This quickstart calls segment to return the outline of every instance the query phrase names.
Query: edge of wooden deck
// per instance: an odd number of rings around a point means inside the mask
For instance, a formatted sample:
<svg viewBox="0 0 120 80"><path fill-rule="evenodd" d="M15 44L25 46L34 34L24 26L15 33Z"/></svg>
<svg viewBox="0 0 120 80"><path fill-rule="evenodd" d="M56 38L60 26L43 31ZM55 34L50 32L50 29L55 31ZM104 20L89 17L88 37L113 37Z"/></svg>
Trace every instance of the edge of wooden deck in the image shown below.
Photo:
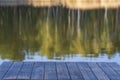
<svg viewBox="0 0 120 80"><path fill-rule="evenodd" d="M103 62L71 62L39 62L41 61L35 62L15 62L7 61L9 62L4 62L0 67L0 80L17 80L15 79L22 80L120 80L120 65L116 64L117 63Z"/></svg>

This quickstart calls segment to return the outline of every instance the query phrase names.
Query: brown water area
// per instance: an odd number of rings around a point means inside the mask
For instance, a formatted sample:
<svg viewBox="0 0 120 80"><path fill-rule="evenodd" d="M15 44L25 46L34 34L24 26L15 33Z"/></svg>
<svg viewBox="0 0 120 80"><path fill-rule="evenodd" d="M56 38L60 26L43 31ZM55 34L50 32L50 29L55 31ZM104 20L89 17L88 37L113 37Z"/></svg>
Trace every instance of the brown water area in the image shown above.
<svg viewBox="0 0 120 80"><path fill-rule="evenodd" d="M89 9L104 8L116 8L120 7L120 0L0 0L0 6L24 6L22 5L27 6L41 7L45 7L58 6L62 6L73 9Z"/></svg>

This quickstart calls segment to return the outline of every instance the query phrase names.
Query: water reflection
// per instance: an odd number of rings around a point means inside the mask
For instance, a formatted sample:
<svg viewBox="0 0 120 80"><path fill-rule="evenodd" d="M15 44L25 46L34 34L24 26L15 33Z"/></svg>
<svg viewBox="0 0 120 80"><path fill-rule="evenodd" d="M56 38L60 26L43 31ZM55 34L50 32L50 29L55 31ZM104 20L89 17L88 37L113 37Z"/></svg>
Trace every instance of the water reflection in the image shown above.
<svg viewBox="0 0 120 80"><path fill-rule="evenodd" d="M119 28L120 24L119 22L120 18L120 13L119 9L110 10L106 9L92 10L73 10L60 7L42 8L22 7L0 7L0 55L2 59L19 60L24 60L25 58L32 59L34 54L36 54L42 57L46 57L53 60L58 59L63 60L70 57L74 57L78 55L80 55L83 57L97 57L101 54L102 55L106 54L111 58L116 52L120 53L120 26Z"/></svg>

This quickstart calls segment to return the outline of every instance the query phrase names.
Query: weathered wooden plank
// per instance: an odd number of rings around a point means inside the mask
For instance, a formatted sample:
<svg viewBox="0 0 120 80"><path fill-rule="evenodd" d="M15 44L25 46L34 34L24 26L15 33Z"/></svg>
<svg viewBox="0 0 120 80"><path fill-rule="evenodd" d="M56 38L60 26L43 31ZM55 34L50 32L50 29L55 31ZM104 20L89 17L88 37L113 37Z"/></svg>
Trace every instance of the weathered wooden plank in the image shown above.
<svg viewBox="0 0 120 80"><path fill-rule="evenodd" d="M20 79L30 80L31 75L33 66L34 63L32 62L24 62L22 67L19 73L18 74L17 80L18 79L19 79L22 80Z"/></svg>
<svg viewBox="0 0 120 80"><path fill-rule="evenodd" d="M21 68L23 63L21 62L14 62L10 69L9 70L6 74L4 78L5 79L9 79L7 80L13 79L17 79L18 72L19 72Z"/></svg>
<svg viewBox="0 0 120 80"><path fill-rule="evenodd" d="M106 74L110 79L111 80L120 80L120 76L110 67L107 63L98 63L98 64L101 68Z"/></svg>
<svg viewBox="0 0 120 80"><path fill-rule="evenodd" d="M5 75L13 63L14 62L3 62L5 63L1 64L0 69L0 80L2 80Z"/></svg>
<svg viewBox="0 0 120 80"><path fill-rule="evenodd" d="M71 80L84 80L82 75L80 71L79 70L78 65L77 67L76 63L72 62L68 62L67 65L71 78Z"/></svg>
<svg viewBox="0 0 120 80"><path fill-rule="evenodd" d="M57 80L56 65L54 62L48 62L50 63L46 62L45 65L45 80Z"/></svg>
<svg viewBox="0 0 120 80"><path fill-rule="evenodd" d="M101 69L96 63L88 63L89 66L97 78L99 80L110 80L108 77Z"/></svg>
<svg viewBox="0 0 120 80"><path fill-rule="evenodd" d="M70 75L69 75L67 67L65 63L61 62L62 63L59 62L57 63L56 64L57 70L58 80L70 80Z"/></svg>
<svg viewBox="0 0 120 80"><path fill-rule="evenodd" d="M97 79L89 67L87 63L77 63L80 70L82 74L84 79L87 80L97 80Z"/></svg>
<svg viewBox="0 0 120 80"><path fill-rule="evenodd" d="M66 63L64 62L34 62L36 63L32 62L4 62L0 67L0 80L16 80L16 77L19 80L50 80L120 80L120 65L116 64L117 63L83 63L67 62Z"/></svg>
<svg viewBox="0 0 120 80"><path fill-rule="evenodd" d="M120 65L119 65L116 63L108 63L108 65L120 75Z"/></svg>
<svg viewBox="0 0 120 80"><path fill-rule="evenodd" d="M31 78L31 80L44 80L44 62L35 62L32 73Z"/></svg>

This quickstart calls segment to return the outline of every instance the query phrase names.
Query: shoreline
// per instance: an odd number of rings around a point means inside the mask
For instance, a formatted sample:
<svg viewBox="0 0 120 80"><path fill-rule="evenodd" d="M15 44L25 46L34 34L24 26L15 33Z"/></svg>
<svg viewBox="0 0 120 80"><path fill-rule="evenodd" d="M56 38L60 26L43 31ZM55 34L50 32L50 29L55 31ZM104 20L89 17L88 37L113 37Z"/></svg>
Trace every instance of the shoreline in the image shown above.
<svg viewBox="0 0 120 80"><path fill-rule="evenodd" d="M0 6L25 6L40 7L50 7L57 6L61 6L72 9L79 9L83 10L90 9L94 9L109 8L119 8L120 6L120 1L118 0L88 0L90 1L86 0L82 1L84 0L79 1L81 0L51 0L53 1L49 0L0 0Z"/></svg>

